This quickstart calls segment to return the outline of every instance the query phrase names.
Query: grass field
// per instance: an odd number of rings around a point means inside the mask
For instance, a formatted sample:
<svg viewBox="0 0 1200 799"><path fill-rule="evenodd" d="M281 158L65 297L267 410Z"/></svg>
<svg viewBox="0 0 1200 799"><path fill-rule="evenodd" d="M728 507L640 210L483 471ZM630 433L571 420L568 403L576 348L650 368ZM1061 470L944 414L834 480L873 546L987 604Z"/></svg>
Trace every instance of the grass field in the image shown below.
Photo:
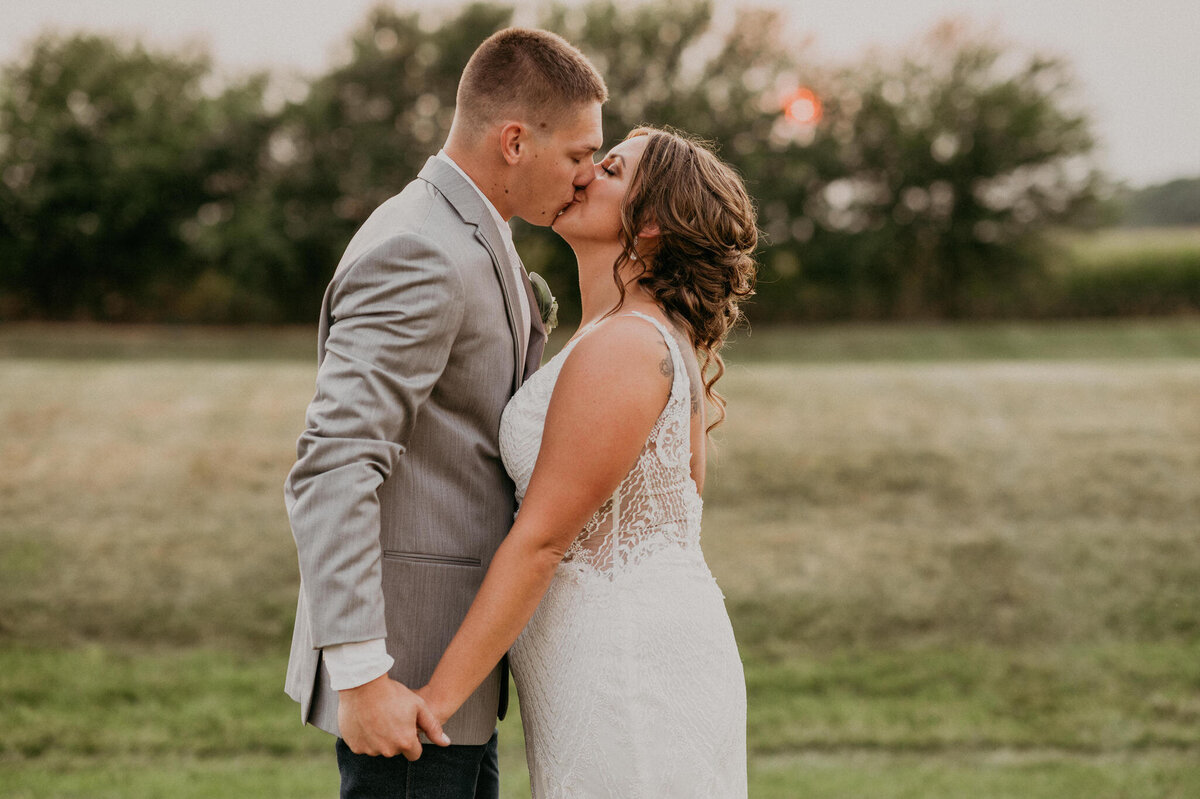
<svg viewBox="0 0 1200 799"><path fill-rule="evenodd" d="M1200 257L1200 227L1165 227L1161 228L1111 228L1095 231L1058 231L1053 238L1064 247L1068 257L1060 266L1064 269L1106 269L1132 260L1153 261L1164 257L1177 258L1183 256Z"/></svg>
<svg viewBox="0 0 1200 799"><path fill-rule="evenodd" d="M704 545L726 596L747 669L752 797L1032 797L1036 799L1180 799L1200 795L1200 325L1186 320L1113 324L821 328L755 332L730 348L729 423L719 431L706 500ZM313 383L312 331L155 331L23 327L0 334L0 714L0 795L8 797L329 797L337 791L329 738L297 724L297 710L280 692L296 586L295 557L280 492ZM501 725L506 797L528 797L518 719Z"/></svg>

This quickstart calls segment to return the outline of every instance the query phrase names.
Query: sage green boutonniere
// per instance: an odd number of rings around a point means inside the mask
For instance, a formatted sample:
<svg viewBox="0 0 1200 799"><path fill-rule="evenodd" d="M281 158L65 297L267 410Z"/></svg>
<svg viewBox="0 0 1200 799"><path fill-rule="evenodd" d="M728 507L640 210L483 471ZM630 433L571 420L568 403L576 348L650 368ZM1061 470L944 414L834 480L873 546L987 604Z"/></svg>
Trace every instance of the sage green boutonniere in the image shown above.
<svg viewBox="0 0 1200 799"><path fill-rule="evenodd" d="M537 303L541 319L547 335L557 326L558 322L557 316L558 304L547 283L540 275L534 272L529 272L529 278Z"/></svg>

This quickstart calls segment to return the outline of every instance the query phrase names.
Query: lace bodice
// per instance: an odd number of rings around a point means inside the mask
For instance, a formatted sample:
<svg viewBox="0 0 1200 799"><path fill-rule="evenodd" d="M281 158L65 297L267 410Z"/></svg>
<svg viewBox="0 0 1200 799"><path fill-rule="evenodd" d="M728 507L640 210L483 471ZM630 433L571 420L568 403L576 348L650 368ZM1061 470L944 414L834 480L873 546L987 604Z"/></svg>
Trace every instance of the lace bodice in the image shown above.
<svg viewBox="0 0 1200 799"><path fill-rule="evenodd" d="M633 312L624 315L645 319L660 331L669 349L673 373L668 399L636 462L612 496L595 513L565 553L564 564L612 577L665 547L676 547L698 554L702 502L691 474L690 416L691 390L686 365L676 339L663 324L645 313ZM500 448L504 463L515 483L518 500L523 500L535 467L547 411L559 372L575 345L595 326L582 332L527 381L508 404L500 424Z"/></svg>

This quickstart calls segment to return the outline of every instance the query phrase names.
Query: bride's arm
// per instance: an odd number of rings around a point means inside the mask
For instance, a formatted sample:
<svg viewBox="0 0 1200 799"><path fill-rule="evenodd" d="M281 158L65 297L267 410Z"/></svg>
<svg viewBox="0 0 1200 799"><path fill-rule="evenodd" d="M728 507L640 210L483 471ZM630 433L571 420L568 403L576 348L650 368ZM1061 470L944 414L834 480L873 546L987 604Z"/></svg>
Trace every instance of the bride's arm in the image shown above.
<svg viewBox="0 0 1200 799"><path fill-rule="evenodd" d="M449 718L493 669L532 616L568 546L633 467L656 420L665 406L670 387L670 354L654 327L633 318L612 318L577 343L561 369L549 406L541 447L531 481L513 527L497 551L470 610L441 659L428 685L420 691L442 722Z"/></svg>

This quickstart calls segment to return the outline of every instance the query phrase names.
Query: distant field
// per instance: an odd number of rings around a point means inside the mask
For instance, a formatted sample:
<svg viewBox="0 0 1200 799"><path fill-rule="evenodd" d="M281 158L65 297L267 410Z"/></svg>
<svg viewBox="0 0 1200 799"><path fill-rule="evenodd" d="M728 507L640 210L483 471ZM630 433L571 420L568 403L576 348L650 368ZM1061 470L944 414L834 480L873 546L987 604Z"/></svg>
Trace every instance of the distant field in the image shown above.
<svg viewBox="0 0 1200 799"><path fill-rule="evenodd" d="M316 327L233 327L229 328L196 326L9 323L0 326L0 358L134 361L138 360L305 361L315 364L317 336Z"/></svg>
<svg viewBox="0 0 1200 799"><path fill-rule="evenodd" d="M1167 257L1187 256L1200 257L1200 228L1190 227L1167 227L1163 228L1110 228L1094 231L1064 231L1056 234L1055 240L1065 248L1070 258L1064 266L1105 269L1132 259L1152 260Z"/></svg>
<svg viewBox="0 0 1200 799"><path fill-rule="evenodd" d="M1200 358L1200 317L1182 317L1167 319L1124 319L1080 321L881 324L849 324L782 327L755 327L734 332L723 355L732 363L754 363L773 362L839 364L873 362L948 362L1143 359Z"/></svg>
<svg viewBox="0 0 1200 799"><path fill-rule="evenodd" d="M855 323L793 326L751 326L738 329L731 336L725 356L732 361L844 362L1083 359L1200 357L1200 316L1159 319L1116 319L1050 322L888 323ZM0 325L0 359L37 359L95 361L199 360L238 361L295 361L314 365L316 356L316 330L308 327L243 329L195 327L17 324ZM547 352L556 352L568 339L572 329L565 325L552 337Z"/></svg>
<svg viewBox="0 0 1200 799"><path fill-rule="evenodd" d="M726 595L747 667L752 797L1183 799L1200 795L1200 389L1200 324L1181 321L1114 325L874 327L758 331L729 348L729 422L718 431L705 512L705 552ZM315 376L308 332L187 332L164 343L133 331L0 330L0 658L0 794L16 797L121 797L330 796L336 783L328 738L300 727L280 687L296 587L296 565L280 492ZM502 725L506 799L527 796L518 721Z"/></svg>
<svg viewBox="0 0 1200 799"><path fill-rule="evenodd" d="M1061 232L1051 239L1057 246L1052 253L1048 279L1043 281L1041 297L1035 303L1038 315L1055 318L1118 318L1180 316L1200 317L1200 228L1160 228L1156 229L1112 229L1090 232Z"/></svg>

